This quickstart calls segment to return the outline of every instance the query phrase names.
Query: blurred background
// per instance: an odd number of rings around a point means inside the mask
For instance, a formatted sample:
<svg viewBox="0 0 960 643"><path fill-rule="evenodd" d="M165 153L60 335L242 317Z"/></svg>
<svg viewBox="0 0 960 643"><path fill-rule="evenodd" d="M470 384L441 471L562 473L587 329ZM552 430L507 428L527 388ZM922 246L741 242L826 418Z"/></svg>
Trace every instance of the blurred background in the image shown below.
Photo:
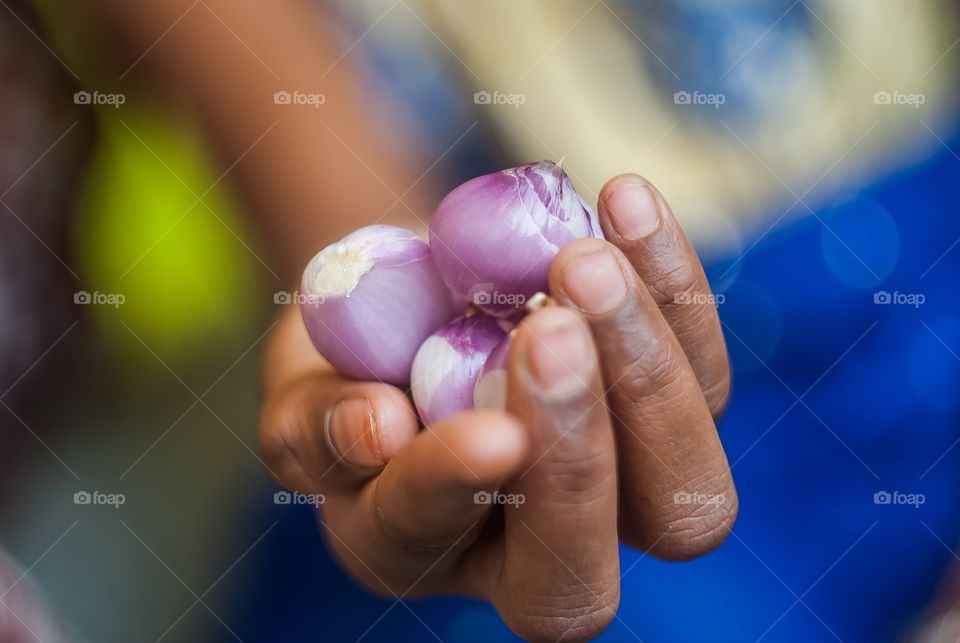
<svg viewBox="0 0 960 643"><path fill-rule="evenodd" d="M561 159L586 202L616 173L639 172L661 189L701 253L716 291L735 371L733 402L720 428L741 496L740 518L728 544L701 561L670 566L624 550L622 610L603 640L830 641L953 640L939 621L923 632L923 623L960 598L949 573L960 534L960 303L958 86L960 15L951 1L531 0L471 3L448 0L343 0L290 4L165 0L135 8L118 1L2 0L0 12L0 434L3 455L0 540L12 559L3 628L33 630L2 640L177 641L513 640L490 608L453 598L410 602L417 616L356 590L328 558L309 508L278 504L256 449L259 354L304 259L349 230L381 218L423 228L444 192L470 177L542 158ZM10 601L28 589L61 623L39 625Z"/></svg>

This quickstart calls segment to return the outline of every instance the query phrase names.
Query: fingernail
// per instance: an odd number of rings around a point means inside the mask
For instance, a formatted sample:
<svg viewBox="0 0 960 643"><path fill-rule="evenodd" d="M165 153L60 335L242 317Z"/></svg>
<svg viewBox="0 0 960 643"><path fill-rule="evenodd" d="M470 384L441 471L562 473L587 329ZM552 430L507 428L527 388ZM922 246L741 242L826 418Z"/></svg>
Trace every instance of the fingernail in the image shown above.
<svg viewBox="0 0 960 643"><path fill-rule="evenodd" d="M528 358L531 371L543 389L551 393L571 393L586 388L590 364L587 344L582 327L575 323L568 322L529 339Z"/></svg>
<svg viewBox="0 0 960 643"><path fill-rule="evenodd" d="M367 400L360 398L349 398L339 402L327 412L324 428L328 444L335 455L352 464L363 467L383 466L383 462L376 433L376 423L372 407Z"/></svg>
<svg viewBox="0 0 960 643"><path fill-rule="evenodd" d="M617 234L625 240L637 240L647 237L658 229L660 224L659 202L656 195L650 187L645 184L637 182L626 182L616 186L606 198L601 201L601 205Z"/></svg>
<svg viewBox="0 0 960 643"><path fill-rule="evenodd" d="M564 269L561 280L564 291L580 309L593 314L602 314L614 309L624 300L627 294L627 285L622 272L615 258L607 251L579 256L572 260Z"/></svg>

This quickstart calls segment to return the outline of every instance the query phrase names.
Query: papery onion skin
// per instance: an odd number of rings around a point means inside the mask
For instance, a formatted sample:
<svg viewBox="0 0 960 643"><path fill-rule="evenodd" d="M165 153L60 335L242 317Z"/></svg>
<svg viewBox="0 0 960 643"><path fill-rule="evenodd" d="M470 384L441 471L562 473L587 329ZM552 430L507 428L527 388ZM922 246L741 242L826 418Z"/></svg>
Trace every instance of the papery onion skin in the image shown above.
<svg viewBox="0 0 960 643"><path fill-rule="evenodd" d="M409 230L389 225L374 225L361 228L321 251L308 265L301 284L300 307L307 331L316 348L340 373L356 379L380 381L404 387L408 385L413 359L419 347L434 330L456 315L449 291L437 272L426 243ZM325 268L326 279L317 280L317 273ZM342 264L346 270L335 269Z"/></svg>
<svg viewBox="0 0 960 643"><path fill-rule="evenodd" d="M430 226L430 248L439 271L453 291L463 296L489 314L504 316L515 314L535 292L546 291L549 266L559 249L575 239L591 237L603 238L597 217L576 192L569 178L560 167L548 160L474 178L454 189L440 203Z"/></svg>
<svg viewBox="0 0 960 643"><path fill-rule="evenodd" d="M506 406L507 384L507 369L509 350L514 336L511 332L498 344L487 359L474 387L474 407L478 409L485 409L504 410Z"/></svg>
<svg viewBox="0 0 960 643"><path fill-rule="evenodd" d="M414 402L424 424L430 425L448 416L474 408L474 391L475 385L489 356L505 337L505 333L494 318L481 314L456 318L438 330L423 343L413 362L411 378Z"/></svg>

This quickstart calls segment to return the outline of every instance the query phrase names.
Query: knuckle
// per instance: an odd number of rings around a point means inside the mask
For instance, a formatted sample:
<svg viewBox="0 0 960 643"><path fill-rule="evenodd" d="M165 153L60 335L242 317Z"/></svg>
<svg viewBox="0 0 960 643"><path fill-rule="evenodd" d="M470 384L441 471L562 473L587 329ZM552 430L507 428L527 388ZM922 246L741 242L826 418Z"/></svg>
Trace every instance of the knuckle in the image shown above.
<svg viewBox="0 0 960 643"><path fill-rule="evenodd" d="M687 302L696 300L696 295L701 294L702 290L700 283L699 274L689 262L681 261L656 275L647 282L648 290L658 306L671 308L682 306Z"/></svg>
<svg viewBox="0 0 960 643"><path fill-rule="evenodd" d="M390 543L411 556L417 558L437 559L449 552L462 540L461 535L424 537L423 535L399 528L395 523L382 517L382 513L376 512L379 517L376 521L378 531L383 540Z"/></svg>
<svg viewBox="0 0 960 643"><path fill-rule="evenodd" d="M414 526L404 526L402 522L390 517L381 504L376 500L382 478L375 478L374 502L371 504L370 521L381 542L388 543L414 558L421 558L434 560L444 557L460 544L469 544L472 540L469 531L475 531L482 526L476 523L466 534L462 531L455 533L428 532L418 529Z"/></svg>
<svg viewBox="0 0 960 643"><path fill-rule="evenodd" d="M309 408L296 402L282 399L266 407L261 417L258 444L259 450L271 474L282 485L299 490L312 490L314 485L310 476L310 469L307 465L312 444L311 434L314 429L313 423L315 413Z"/></svg>
<svg viewBox="0 0 960 643"><path fill-rule="evenodd" d="M655 341L629 358L625 364L614 373L614 386L620 391L624 391L630 400L637 403L646 402L649 397L657 394L664 390L673 388L680 383L683 378L686 365L685 357L668 342Z"/></svg>
<svg viewBox="0 0 960 643"><path fill-rule="evenodd" d="M598 481L607 479L610 474L609 466L611 455L608 445L589 436L576 436L566 435L548 447L542 460L535 466L555 482L558 489L582 489L594 487Z"/></svg>
<svg viewBox="0 0 960 643"><path fill-rule="evenodd" d="M665 274L658 275L647 287L654 301L678 336L694 338L715 324L716 307L713 302L717 300L701 272L686 263Z"/></svg>
<svg viewBox="0 0 960 643"><path fill-rule="evenodd" d="M540 501L544 507L561 514L582 515L583 510L608 502L610 490L616 487L615 449L612 440L598 439L596 430L582 430L570 424L560 424L566 428L564 433L555 439L550 435L543 443L543 449L537 456L530 470L535 471L538 484L545 492ZM586 415L603 415L603 421L607 427L606 409L597 405L596 412L592 411ZM582 417L579 421L588 424L596 424L598 418Z"/></svg>
<svg viewBox="0 0 960 643"><path fill-rule="evenodd" d="M303 445L304 425L304 415L299 408L287 405L276 405L264 412L261 422L261 436L260 445L262 453L269 462L297 453Z"/></svg>
<svg viewBox="0 0 960 643"><path fill-rule="evenodd" d="M538 600L527 597L513 604L524 606L521 612L503 618L516 634L525 640L533 642L580 641L591 641L606 629L615 616L620 600L619 583L613 582L598 591L585 587L573 590L569 595L560 597L552 596Z"/></svg>

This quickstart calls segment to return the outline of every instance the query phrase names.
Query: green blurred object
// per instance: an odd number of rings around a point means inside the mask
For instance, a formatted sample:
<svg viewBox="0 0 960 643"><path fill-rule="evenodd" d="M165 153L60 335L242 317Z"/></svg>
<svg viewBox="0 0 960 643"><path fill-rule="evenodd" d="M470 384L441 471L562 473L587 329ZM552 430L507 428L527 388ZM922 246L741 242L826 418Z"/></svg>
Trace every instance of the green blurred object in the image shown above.
<svg viewBox="0 0 960 643"><path fill-rule="evenodd" d="M120 320L163 359L183 360L198 348L248 335L261 318L255 300L260 285L253 258L244 247L250 242L222 188L210 188L217 180L189 126L129 107L118 109L107 106L99 110L101 130L97 148L79 200L73 234L85 291L122 295L125 302L120 306L92 305L86 310L107 343L118 349L130 339L119 324ZM115 351L135 359L154 359L147 351Z"/></svg>

